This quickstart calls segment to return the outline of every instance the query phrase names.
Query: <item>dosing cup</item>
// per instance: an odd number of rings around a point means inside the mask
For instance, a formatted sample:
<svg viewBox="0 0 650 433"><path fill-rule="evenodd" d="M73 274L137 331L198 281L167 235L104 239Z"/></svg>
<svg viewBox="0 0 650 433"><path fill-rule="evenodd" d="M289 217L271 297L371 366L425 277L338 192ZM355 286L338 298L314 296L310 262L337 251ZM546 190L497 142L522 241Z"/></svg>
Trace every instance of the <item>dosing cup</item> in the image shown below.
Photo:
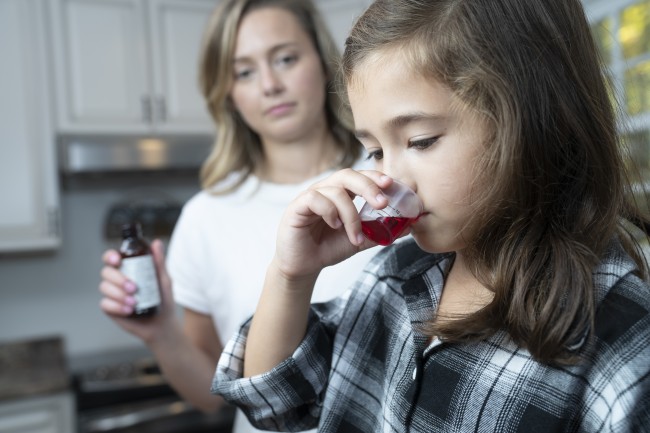
<svg viewBox="0 0 650 433"><path fill-rule="evenodd" d="M411 224L416 221L422 212L423 206L419 198L414 191L404 184L394 180L390 186L382 191L388 200L388 205L382 209L376 209L366 202L359 212L363 234L369 239L381 245L388 245L394 242L407 228Z"/></svg>

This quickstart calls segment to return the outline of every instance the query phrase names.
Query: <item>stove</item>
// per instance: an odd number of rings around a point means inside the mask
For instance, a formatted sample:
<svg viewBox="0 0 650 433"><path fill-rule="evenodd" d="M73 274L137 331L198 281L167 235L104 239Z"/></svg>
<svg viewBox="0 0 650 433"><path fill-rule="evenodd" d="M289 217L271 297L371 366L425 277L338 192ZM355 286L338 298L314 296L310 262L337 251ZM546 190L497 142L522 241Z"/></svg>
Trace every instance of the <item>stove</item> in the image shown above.
<svg viewBox="0 0 650 433"><path fill-rule="evenodd" d="M147 350L127 351L89 355L85 360L77 359L73 371L73 387L76 396L78 417L77 433L98 433L102 432L119 433L208 433L230 433L234 416L234 408L229 408L214 414L204 414L180 398L167 382L161 373L155 360Z"/></svg>

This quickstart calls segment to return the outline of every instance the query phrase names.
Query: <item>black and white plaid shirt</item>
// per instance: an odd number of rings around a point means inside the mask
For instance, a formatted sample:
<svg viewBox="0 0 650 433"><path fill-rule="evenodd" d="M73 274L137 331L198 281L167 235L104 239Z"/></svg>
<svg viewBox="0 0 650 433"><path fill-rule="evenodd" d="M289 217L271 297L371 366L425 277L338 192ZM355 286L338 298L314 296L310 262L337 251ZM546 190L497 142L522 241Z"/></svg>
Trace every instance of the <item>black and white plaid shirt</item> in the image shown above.
<svg viewBox="0 0 650 433"><path fill-rule="evenodd" d="M527 351L513 344L505 333L499 333L488 340L469 344L451 344L437 340L427 346L427 338L418 331L418 325L432 317L440 297L446 270L452 256L423 253L413 242L407 241L382 250L363 273L348 297L312 307L307 335L294 354L270 372L250 378L241 379L248 322L227 345L218 366L212 390L241 408L258 428L287 431L318 427L318 432L442 432L446 433L487 432L529 433L570 432L650 432L650 286L633 275L634 264L615 242L594 274L598 305L595 338L576 348L586 361L579 365L559 368L537 363Z"/></svg>

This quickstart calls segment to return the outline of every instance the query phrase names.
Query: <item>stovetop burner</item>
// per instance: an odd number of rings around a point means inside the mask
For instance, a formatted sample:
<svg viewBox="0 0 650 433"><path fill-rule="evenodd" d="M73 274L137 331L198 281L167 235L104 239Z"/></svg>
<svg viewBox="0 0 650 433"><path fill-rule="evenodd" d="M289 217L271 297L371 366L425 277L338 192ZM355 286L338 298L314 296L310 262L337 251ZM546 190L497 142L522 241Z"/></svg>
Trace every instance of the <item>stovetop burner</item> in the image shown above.
<svg viewBox="0 0 650 433"><path fill-rule="evenodd" d="M101 365L94 368L82 371L73 376L73 384L77 397L77 406L80 411L110 405L176 395L163 376L153 358L142 358L131 361L124 361L113 364Z"/></svg>

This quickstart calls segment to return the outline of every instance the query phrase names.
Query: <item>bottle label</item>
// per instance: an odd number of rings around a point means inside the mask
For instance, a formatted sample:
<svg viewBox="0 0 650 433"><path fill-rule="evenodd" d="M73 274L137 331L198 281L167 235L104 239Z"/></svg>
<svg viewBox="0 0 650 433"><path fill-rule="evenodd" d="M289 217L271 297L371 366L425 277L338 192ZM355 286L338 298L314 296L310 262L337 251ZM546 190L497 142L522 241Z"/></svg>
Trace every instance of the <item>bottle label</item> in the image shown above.
<svg viewBox="0 0 650 433"><path fill-rule="evenodd" d="M123 258L120 269L124 275L136 284L137 290L134 295L136 302L136 308L140 310L160 305L160 294L153 257L149 255L135 257Z"/></svg>

